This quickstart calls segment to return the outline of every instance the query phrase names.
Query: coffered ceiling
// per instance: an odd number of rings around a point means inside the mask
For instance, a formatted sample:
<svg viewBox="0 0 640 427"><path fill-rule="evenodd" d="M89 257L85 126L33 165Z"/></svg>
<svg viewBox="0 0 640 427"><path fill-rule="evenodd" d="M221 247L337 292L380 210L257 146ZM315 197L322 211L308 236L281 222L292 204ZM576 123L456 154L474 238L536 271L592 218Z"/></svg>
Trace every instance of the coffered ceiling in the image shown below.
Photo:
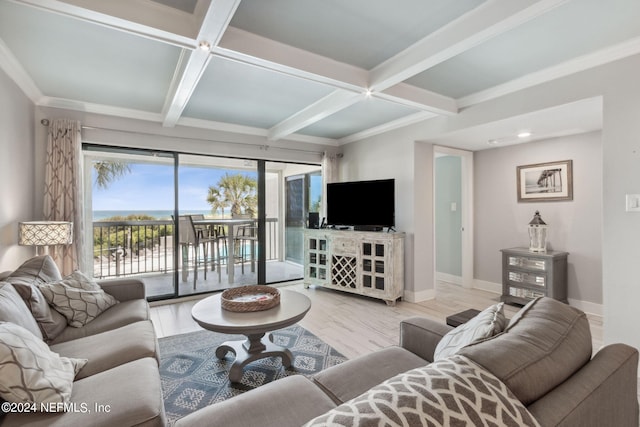
<svg viewBox="0 0 640 427"><path fill-rule="evenodd" d="M463 108L549 80L640 52L640 0L623 0L341 0L0 0L0 66L36 104L160 122L166 127L181 125L230 131L281 140L339 145L442 115L457 115ZM580 123L583 131L601 126L590 102L583 118L576 118L576 108L556 109L548 114L558 126L548 132L562 134L562 128ZM442 141L472 149L464 131ZM499 137L500 130L484 131L483 138ZM566 126L558 118L565 109L571 120Z"/></svg>

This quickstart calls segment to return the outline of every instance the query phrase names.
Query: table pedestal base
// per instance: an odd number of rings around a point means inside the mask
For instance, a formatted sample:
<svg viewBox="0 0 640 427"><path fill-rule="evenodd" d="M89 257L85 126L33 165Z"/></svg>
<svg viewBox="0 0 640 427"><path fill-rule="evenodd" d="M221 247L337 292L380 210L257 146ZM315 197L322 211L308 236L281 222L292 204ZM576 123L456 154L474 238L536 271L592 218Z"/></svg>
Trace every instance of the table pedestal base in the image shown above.
<svg viewBox="0 0 640 427"><path fill-rule="evenodd" d="M229 371L229 381L237 383L241 381L243 373L243 367L251 362L262 358L271 357L281 357L283 366L287 368L292 366L293 356L289 349L277 345L273 343L273 337L270 333L266 338L264 333L247 335L247 340L243 341L227 341L220 345L216 350L216 357L222 360L229 351L235 354L235 359Z"/></svg>

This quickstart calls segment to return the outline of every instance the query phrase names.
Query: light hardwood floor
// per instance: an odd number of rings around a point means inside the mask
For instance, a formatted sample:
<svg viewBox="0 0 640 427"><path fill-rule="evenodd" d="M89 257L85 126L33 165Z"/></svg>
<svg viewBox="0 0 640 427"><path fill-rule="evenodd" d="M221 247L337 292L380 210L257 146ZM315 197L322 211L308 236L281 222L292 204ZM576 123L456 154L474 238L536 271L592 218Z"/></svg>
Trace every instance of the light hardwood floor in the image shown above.
<svg viewBox="0 0 640 427"><path fill-rule="evenodd" d="M499 295L493 293L475 289L465 289L458 286L442 282L438 283L434 300L418 303L398 302L395 307L390 307L380 300L314 287L305 289L301 282L296 282L283 287L306 294L312 301L312 307L309 312L299 324L313 333L350 359L377 349L398 344L399 340L399 325L401 320L415 316L428 317L445 323L446 316L471 308L483 309L499 301ZM192 319L190 314L192 306L200 299L195 299L163 305L152 304L151 315L158 337L185 333L202 329ZM594 351L602 346L602 320L596 317L590 319ZM505 314L509 319L518 311L518 307L505 305Z"/></svg>

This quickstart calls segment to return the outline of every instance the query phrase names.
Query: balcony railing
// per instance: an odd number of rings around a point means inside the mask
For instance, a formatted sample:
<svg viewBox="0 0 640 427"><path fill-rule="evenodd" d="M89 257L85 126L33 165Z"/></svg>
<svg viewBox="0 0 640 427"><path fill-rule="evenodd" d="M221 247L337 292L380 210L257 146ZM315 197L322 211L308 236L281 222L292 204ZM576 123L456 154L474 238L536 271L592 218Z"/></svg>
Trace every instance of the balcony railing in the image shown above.
<svg viewBox="0 0 640 427"><path fill-rule="evenodd" d="M173 272L175 267L174 256L174 223L170 220L137 220L132 221L101 221L93 222L93 244L94 278L106 278L128 276L139 274ZM279 237L281 232L277 218L266 218L266 240L265 248L267 260L276 260L281 259Z"/></svg>

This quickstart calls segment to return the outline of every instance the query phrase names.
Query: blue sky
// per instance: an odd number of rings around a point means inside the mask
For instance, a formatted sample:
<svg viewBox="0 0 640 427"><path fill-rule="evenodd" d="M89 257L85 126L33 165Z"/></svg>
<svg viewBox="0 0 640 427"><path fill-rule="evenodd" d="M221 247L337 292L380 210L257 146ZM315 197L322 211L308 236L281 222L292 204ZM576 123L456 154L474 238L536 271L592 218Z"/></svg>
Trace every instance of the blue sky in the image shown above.
<svg viewBox="0 0 640 427"><path fill-rule="evenodd" d="M174 208L173 165L139 164L131 164L131 172L109 184L108 189L99 189L93 183L93 210L170 210ZM209 185L215 185L226 171L232 173L238 172L233 170L191 167L181 166L179 170L179 193L181 210L206 210L211 208L206 199ZM241 172L257 178L257 173Z"/></svg>

